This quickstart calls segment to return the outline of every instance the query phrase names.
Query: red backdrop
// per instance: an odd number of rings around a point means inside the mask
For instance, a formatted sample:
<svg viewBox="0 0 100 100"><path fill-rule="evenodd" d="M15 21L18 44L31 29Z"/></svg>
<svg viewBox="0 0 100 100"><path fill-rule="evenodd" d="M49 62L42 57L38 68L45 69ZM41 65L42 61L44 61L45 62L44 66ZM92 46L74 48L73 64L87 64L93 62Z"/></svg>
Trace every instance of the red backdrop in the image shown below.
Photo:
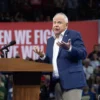
<svg viewBox="0 0 100 100"><path fill-rule="evenodd" d="M50 22L46 22L32 23L22 22L24 23L17 22L19 23L0 23L0 48L6 44L8 44L10 41L15 40L16 40L16 45L13 46L9 48L10 52L9 50L8 56L9 58L13 57L18 53L25 59L27 56L32 58L35 59L38 57L33 51L34 46L38 46L41 49L45 51L47 41L47 37L48 38L53 34L52 29L52 23ZM69 25L69 29L77 30L77 31L81 32L83 40L87 49L87 51L88 53L92 51L93 47L93 45L98 43L98 21L86 21L82 22L70 22Z"/></svg>
<svg viewBox="0 0 100 100"><path fill-rule="evenodd" d="M84 42L87 49L88 54L89 53L93 50L93 46L98 43L98 21L81 21L83 22L79 21L81 22L71 22L69 25L69 30L70 28L78 31L81 32L82 37Z"/></svg>

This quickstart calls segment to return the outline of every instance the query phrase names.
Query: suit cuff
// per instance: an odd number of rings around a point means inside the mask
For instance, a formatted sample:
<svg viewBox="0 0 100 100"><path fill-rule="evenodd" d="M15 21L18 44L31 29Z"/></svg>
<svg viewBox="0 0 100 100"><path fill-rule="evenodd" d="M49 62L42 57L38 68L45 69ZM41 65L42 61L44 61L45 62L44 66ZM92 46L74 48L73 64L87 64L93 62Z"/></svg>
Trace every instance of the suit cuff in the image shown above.
<svg viewBox="0 0 100 100"><path fill-rule="evenodd" d="M68 51L71 52L72 48L72 45L71 45Z"/></svg>
<svg viewBox="0 0 100 100"><path fill-rule="evenodd" d="M43 60L47 57L46 56L45 54L44 57L40 57L41 60Z"/></svg>

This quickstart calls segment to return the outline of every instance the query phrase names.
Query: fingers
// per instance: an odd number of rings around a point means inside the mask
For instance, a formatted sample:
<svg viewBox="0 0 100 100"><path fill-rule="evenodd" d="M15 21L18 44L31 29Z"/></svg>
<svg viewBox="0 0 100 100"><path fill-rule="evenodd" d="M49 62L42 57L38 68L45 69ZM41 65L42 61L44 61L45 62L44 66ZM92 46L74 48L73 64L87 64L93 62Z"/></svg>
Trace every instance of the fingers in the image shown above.
<svg viewBox="0 0 100 100"><path fill-rule="evenodd" d="M68 39L68 42L60 41L62 42L58 42L56 43L60 46L61 45L71 44L71 39Z"/></svg>
<svg viewBox="0 0 100 100"><path fill-rule="evenodd" d="M37 53L39 52L39 48L37 47L35 47L34 49L33 47L33 51Z"/></svg>
<svg viewBox="0 0 100 100"><path fill-rule="evenodd" d="M34 47L33 50L34 52L38 54L38 55L42 57L43 55L44 57L44 53L43 50L39 49L39 47Z"/></svg>
<svg viewBox="0 0 100 100"><path fill-rule="evenodd" d="M66 42L62 41L61 42L57 42L58 47L59 46L66 45Z"/></svg>
<svg viewBox="0 0 100 100"><path fill-rule="evenodd" d="M57 45L60 46L62 44L59 42L57 42Z"/></svg>
<svg viewBox="0 0 100 100"><path fill-rule="evenodd" d="M62 41L61 40L61 44L66 44L66 42Z"/></svg>
<svg viewBox="0 0 100 100"><path fill-rule="evenodd" d="M41 54L39 53L43 51L41 50L37 47L33 48L33 51L38 54Z"/></svg>
<svg viewBox="0 0 100 100"><path fill-rule="evenodd" d="M68 39L68 42L60 41L62 42L57 42L57 45L63 48L68 50L70 48L71 44L71 39Z"/></svg>

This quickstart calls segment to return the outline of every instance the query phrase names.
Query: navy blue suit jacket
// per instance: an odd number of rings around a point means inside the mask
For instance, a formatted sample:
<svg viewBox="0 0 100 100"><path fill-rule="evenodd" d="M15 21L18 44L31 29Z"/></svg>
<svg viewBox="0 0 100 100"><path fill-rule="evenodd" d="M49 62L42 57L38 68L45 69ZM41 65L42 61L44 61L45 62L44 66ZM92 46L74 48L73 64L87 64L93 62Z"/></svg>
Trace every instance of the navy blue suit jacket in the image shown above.
<svg viewBox="0 0 100 100"><path fill-rule="evenodd" d="M62 40L66 42L68 42L68 39L71 39L72 49L70 52L66 50L65 49L60 47L57 59L57 65L60 79L61 83L63 89L67 89L80 88L86 86L86 81L84 73L82 64L82 60L86 58L87 54L86 49L83 42L79 32L77 32L73 30L66 30L66 32L65 32ZM47 42L46 57L45 61L48 63L51 63L52 64L53 51L54 37L50 37L52 38L49 38Z"/></svg>

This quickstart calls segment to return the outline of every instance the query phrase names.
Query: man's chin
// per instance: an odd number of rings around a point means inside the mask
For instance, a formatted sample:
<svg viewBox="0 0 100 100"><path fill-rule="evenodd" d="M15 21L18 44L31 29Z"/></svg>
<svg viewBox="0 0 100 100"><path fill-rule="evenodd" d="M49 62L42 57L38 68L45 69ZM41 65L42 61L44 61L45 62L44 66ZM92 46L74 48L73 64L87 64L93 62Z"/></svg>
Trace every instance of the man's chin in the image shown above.
<svg viewBox="0 0 100 100"><path fill-rule="evenodd" d="M54 31L55 35L59 35L61 33L59 32L55 32Z"/></svg>

